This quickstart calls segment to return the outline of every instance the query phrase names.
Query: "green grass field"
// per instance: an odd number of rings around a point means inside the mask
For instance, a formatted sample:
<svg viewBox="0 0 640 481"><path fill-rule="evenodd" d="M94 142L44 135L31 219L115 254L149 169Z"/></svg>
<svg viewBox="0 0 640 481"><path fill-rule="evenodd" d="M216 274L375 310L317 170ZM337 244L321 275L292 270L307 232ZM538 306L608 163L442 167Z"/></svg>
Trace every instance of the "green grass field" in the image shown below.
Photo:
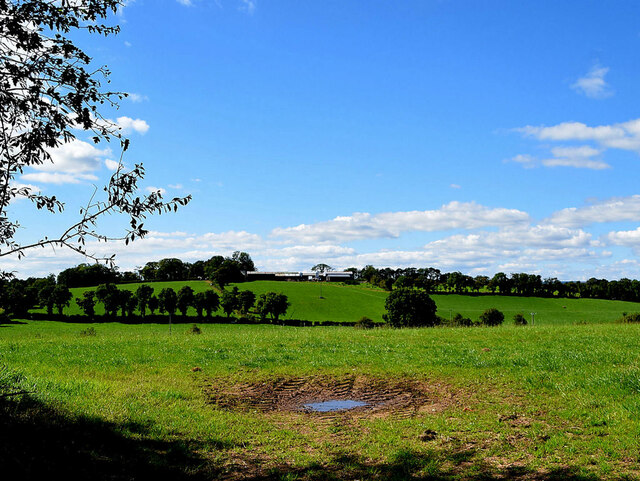
<svg viewBox="0 0 640 481"><path fill-rule="evenodd" d="M202 325L202 335L189 334L187 325L176 326L171 337L165 325L80 324L29 321L0 327L0 363L25 376L19 386L32 394L0 400L0 459L5 470L26 465L37 471L38 462L47 462L47 473L81 472L94 479L241 479L482 479L638 479L640 421L640 326L615 324L453 329L360 330L344 327L310 327ZM262 412L258 409L224 408L211 403L211 392L243 392L247 385L279 384L285 379L358 379L376 386L386 382L418 382L428 393L423 407L411 413L384 411L377 415L342 415L330 418L298 411ZM89 326L95 328L95 335L82 334Z"/></svg>

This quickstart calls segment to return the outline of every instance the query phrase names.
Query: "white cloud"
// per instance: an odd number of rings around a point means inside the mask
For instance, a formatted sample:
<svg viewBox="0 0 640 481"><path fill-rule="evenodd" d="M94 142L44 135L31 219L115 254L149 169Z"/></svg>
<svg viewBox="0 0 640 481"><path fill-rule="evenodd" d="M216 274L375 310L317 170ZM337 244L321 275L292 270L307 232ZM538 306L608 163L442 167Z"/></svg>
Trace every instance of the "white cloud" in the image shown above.
<svg viewBox="0 0 640 481"><path fill-rule="evenodd" d="M450 188L456 189L460 189L462 187L458 184L452 183L451 185L450 183Z"/></svg>
<svg viewBox="0 0 640 481"><path fill-rule="evenodd" d="M608 233L604 238L611 244L624 246L633 248L636 250L640 250L640 226L637 229L629 231L616 231Z"/></svg>
<svg viewBox="0 0 640 481"><path fill-rule="evenodd" d="M21 176L21 180L56 184L79 183L85 180L94 180L98 178L93 173L102 167L104 157L111 155L110 149L98 149L95 145L76 139L48 151L52 160L31 167L37 172L28 172Z"/></svg>
<svg viewBox="0 0 640 481"><path fill-rule="evenodd" d="M634 119L626 122L609 125L604 125L592 127L580 122L566 122L551 126L526 126L515 130L527 136L533 137L539 140L556 141L593 141L605 148L610 148L640 152L640 119Z"/></svg>
<svg viewBox="0 0 640 481"><path fill-rule="evenodd" d="M532 156L525 154L519 154L509 159L506 159L505 162L511 162L520 163L524 167L528 169L538 166L538 162L536 158Z"/></svg>
<svg viewBox="0 0 640 481"><path fill-rule="evenodd" d="M181 184L168 184L168 187L173 189L177 189L179 190L183 188L183 185Z"/></svg>
<svg viewBox="0 0 640 481"><path fill-rule="evenodd" d="M417 231L430 232L457 229L473 229L489 226L513 225L529 221L529 217L527 213L515 209L489 208L472 202L464 203L454 201L436 210L382 213L373 215L368 213L355 213L350 216L340 216L328 221L285 228L275 228L270 236L298 243L312 244L317 243L334 243L362 239L385 238L396 238L404 231Z"/></svg>
<svg viewBox="0 0 640 481"><path fill-rule="evenodd" d="M555 157L576 158L589 158L600 154L601 150L596 149L590 146L579 146L575 147L557 147L550 149Z"/></svg>
<svg viewBox="0 0 640 481"><path fill-rule="evenodd" d="M27 189L31 193L37 193L41 191L40 187L32 184L25 184L20 182L14 181L10 181L10 187L16 189ZM18 201L25 199L26 197L18 193L18 194L10 200L11 204Z"/></svg>
<svg viewBox="0 0 640 481"><path fill-rule="evenodd" d="M587 159L573 158L548 158L541 161L542 165L549 167L568 167L595 170L602 170L611 168L611 166L605 162Z"/></svg>
<svg viewBox="0 0 640 481"><path fill-rule="evenodd" d="M32 167L36 170L43 172L62 172L72 174L91 172L100 168L102 163L102 158L112 154L109 148L102 150L89 143L77 139L50 150L51 161Z"/></svg>
<svg viewBox="0 0 640 481"><path fill-rule="evenodd" d="M164 196L166 193L166 189L158 187L153 186L149 186L145 188L146 191L150 193L156 192L160 192L160 194Z"/></svg>
<svg viewBox="0 0 640 481"><path fill-rule="evenodd" d="M599 99L605 98L613 95L613 91L607 83L604 78L610 69L606 67L601 67L596 65L583 77L579 78L575 83L571 85L571 88L587 97Z"/></svg>
<svg viewBox="0 0 640 481"><path fill-rule="evenodd" d="M141 119L133 119L127 116L117 117L117 125L122 129L124 133L134 131L141 134L145 134L149 130L149 126L147 122Z"/></svg>
<svg viewBox="0 0 640 481"><path fill-rule="evenodd" d="M552 214L544 223L557 226L572 227L577 227L584 226L595 223L601 223L627 221L640 221L640 195L634 195L629 197L615 198L605 200L596 204L578 208L574 207L563 209Z"/></svg>
<svg viewBox="0 0 640 481"><path fill-rule="evenodd" d="M192 0L178 0L176 1L182 5L187 6L191 6L193 5Z"/></svg>
<svg viewBox="0 0 640 481"><path fill-rule="evenodd" d="M37 173L31 173L23 175L21 179L29 181L57 184L59 185L66 184L77 184L83 181L90 181L98 179L94 174L75 174L52 172L39 172Z"/></svg>
<svg viewBox="0 0 640 481"><path fill-rule="evenodd" d="M279 246L266 249L262 252L262 256L273 257L284 257L302 259L313 259L318 258L325 259L329 259L344 255L352 255L356 253L354 248L336 245L298 245L296 246L289 246L283 247Z"/></svg>
<svg viewBox="0 0 640 481"><path fill-rule="evenodd" d="M259 235L243 231L230 231L222 233L208 233L200 236L204 245L209 249L226 250L237 250L262 249L265 247L265 243Z"/></svg>
<svg viewBox="0 0 640 481"><path fill-rule="evenodd" d="M425 249L445 244L450 248L457 248L463 250L480 246L486 247L511 249L525 247L548 248L587 247L592 245L592 235L579 229L572 229L550 225L537 225L533 226L513 227L495 232L485 231L475 234L465 234L455 235L426 244Z"/></svg>
<svg viewBox="0 0 640 481"><path fill-rule="evenodd" d="M526 126L514 130L528 137L532 137L540 141L563 142L594 142L599 148L588 145L568 145L556 146L551 148L552 157L541 160L526 154L517 155L507 161L517 162L528 168L542 165L549 167L564 166L597 170L607 169L611 167L608 163L596 157L611 149L625 150L640 153L640 119L634 119L629 121L610 125L590 126L580 122L565 122L552 126Z"/></svg>
<svg viewBox="0 0 640 481"><path fill-rule="evenodd" d="M600 160L590 158L599 154L601 151L588 146L581 146L579 147L562 147L552 148L551 150L554 157L541 160L541 164L548 167L563 167L584 168L594 170L601 170L611 168L609 164Z"/></svg>
<svg viewBox="0 0 640 481"><path fill-rule="evenodd" d="M236 250L250 252L259 269L304 271L316 262L325 262L339 269L352 266L361 267L368 264L380 267L408 267L431 266L446 270L459 270L470 273L494 273L499 271L512 272L524 271L575 279L566 270L579 264L600 265L611 253L600 250L601 244L593 240L591 234L582 230L543 225L535 225L449 236L429 243L422 247L403 250L384 249L360 253L353 247L336 244L308 244L286 245L281 242L268 241L256 234L244 231L232 231L197 235L185 232L151 232L145 237L126 246L121 243L87 243L88 252L98 255L117 254L116 263L125 271L148 262L166 257L177 257L189 262L217 255L229 255ZM53 270L59 270L86 260L72 252L62 249L54 255L49 249L41 249L30 253L13 267L11 259L7 265L7 269L18 268L20 275L45 274ZM580 272L581 277L591 277L593 270L584 274ZM640 231L635 232L630 238L640 238ZM631 245L632 240L618 242ZM571 259L569 266L566 259Z"/></svg>
<svg viewBox="0 0 640 481"><path fill-rule="evenodd" d="M129 48L132 47L132 43L128 41L124 41L124 45Z"/></svg>
<svg viewBox="0 0 640 481"><path fill-rule="evenodd" d="M129 93L128 95L128 99L134 103L140 103L149 100L148 96L139 94L137 93Z"/></svg>
<svg viewBox="0 0 640 481"><path fill-rule="evenodd" d="M104 163L105 163L106 168L112 171L116 171L120 165L120 163L111 159L105 159Z"/></svg>

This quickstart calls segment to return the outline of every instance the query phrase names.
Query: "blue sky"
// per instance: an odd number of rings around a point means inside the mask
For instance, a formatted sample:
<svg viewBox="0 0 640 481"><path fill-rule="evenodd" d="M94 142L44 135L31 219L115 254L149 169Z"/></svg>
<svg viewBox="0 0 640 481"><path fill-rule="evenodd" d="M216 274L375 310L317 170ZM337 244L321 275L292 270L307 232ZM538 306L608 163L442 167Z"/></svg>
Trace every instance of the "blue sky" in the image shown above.
<svg viewBox="0 0 640 481"><path fill-rule="evenodd" d="M130 246L95 244L92 253L117 252L117 264L126 270L169 255L191 261L238 250L250 252L260 270L303 270L321 261L338 268L371 264L379 267L431 266L475 275L524 271L567 279L640 277L640 192L637 173L640 165L640 113L637 107L640 76L640 4L633 1L605 2L420 1L388 2L225 0L134 0L113 19L123 28L116 38L76 37L97 64L110 66L112 88L133 94L108 116L121 125L133 142L124 163L144 163L148 173L143 187L164 189L166 196L193 194L193 202L177 214L149 219L150 236ZM22 220L21 240L54 235L109 173L109 162L118 159L117 149L76 143L54 154L55 163L15 180L58 195L67 202L67 212L56 217L36 212L22 200L11 207ZM84 260L71 252L42 249L3 264L22 276L54 272ZM104 230L117 232L119 219L106 219Z"/></svg>

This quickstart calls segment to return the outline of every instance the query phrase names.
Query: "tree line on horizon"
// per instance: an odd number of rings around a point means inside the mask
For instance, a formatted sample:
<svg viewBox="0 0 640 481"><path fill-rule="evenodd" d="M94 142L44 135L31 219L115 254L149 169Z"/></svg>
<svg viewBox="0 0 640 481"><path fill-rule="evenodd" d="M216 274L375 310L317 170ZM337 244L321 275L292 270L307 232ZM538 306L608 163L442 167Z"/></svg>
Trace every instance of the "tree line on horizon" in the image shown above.
<svg viewBox="0 0 640 481"><path fill-rule="evenodd" d="M457 271L444 273L434 267L396 269L386 268L378 269L368 264L362 269L350 268L344 270L354 272L355 278L389 291L404 287L420 288L430 293L478 294L483 293L512 296L531 297L586 298L640 302L640 281L624 278L617 280L590 278L586 281L561 281L555 277L544 278L539 274L517 273L506 274L500 271L491 277L483 275L473 277Z"/></svg>
<svg viewBox="0 0 640 481"><path fill-rule="evenodd" d="M544 278L538 274L498 272L491 277L483 275L471 276L458 271L444 272L434 267L420 268L376 268L370 264L361 269L354 267L344 269L354 274L353 283L365 283L390 291L401 288L415 288L424 290L429 293L448 293L477 295L482 293L500 295L531 297L586 298L640 302L640 281L626 278L614 280L591 278L586 281L561 281L554 277ZM185 262L177 258L167 258L147 263L135 271L120 272L116 267L109 267L103 264L83 264L63 270L56 277L52 274L46 278L0 280L0 308L8 290L15 289L27 292L33 286L38 290L39 285L46 282L72 287L87 287L110 283L206 280L221 288L231 283L245 282L245 271L255 271L256 267L250 255L246 252L236 251L229 257L217 255L205 260Z"/></svg>

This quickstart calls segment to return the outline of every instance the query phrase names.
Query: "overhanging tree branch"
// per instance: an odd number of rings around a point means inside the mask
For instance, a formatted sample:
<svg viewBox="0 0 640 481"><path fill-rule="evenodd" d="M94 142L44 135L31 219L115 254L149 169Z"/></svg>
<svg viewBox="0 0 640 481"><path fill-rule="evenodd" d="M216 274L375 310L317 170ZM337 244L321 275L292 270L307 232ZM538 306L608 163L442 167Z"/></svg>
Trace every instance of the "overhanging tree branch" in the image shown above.
<svg viewBox="0 0 640 481"><path fill-rule="evenodd" d="M120 141L123 155L129 144L116 124L106 119L100 109L115 105L127 94L102 90L101 80L108 80L110 72L106 67L88 68L92 59L65 36L74 30L86 30L89 34L110 35L119 33L119 27L100 23L125 3L121 0L0 0L0 258L16 254L20 259L30 248L50 246L64 246L97 261L113 262L113 256L102 257L87 251L86 239L102 241L123 240L126 244L145 235L144 222L147 215L174 211L190 202L190 196L164 201L160 192L138 195L138 183L144 176L144 168L140 163L130 170L124 169L121 155L118 168L103 188L105 199L96 201L97 188L80 214L80 219L53 238L46 237L36 242L22 244L13 239L20 225L17 219L10 219L6 212L9 204L18 197L29 199L40 211L61 212L65 205L55 196L46 196L29 186L16 186L16 179L25 169L51 161L51 150L76 139L76 132L83 131L91 136L94 143L115 139ZM98 230L96 221L112 212L129 217L129 226L121 236L107 236Z"/></svg>

